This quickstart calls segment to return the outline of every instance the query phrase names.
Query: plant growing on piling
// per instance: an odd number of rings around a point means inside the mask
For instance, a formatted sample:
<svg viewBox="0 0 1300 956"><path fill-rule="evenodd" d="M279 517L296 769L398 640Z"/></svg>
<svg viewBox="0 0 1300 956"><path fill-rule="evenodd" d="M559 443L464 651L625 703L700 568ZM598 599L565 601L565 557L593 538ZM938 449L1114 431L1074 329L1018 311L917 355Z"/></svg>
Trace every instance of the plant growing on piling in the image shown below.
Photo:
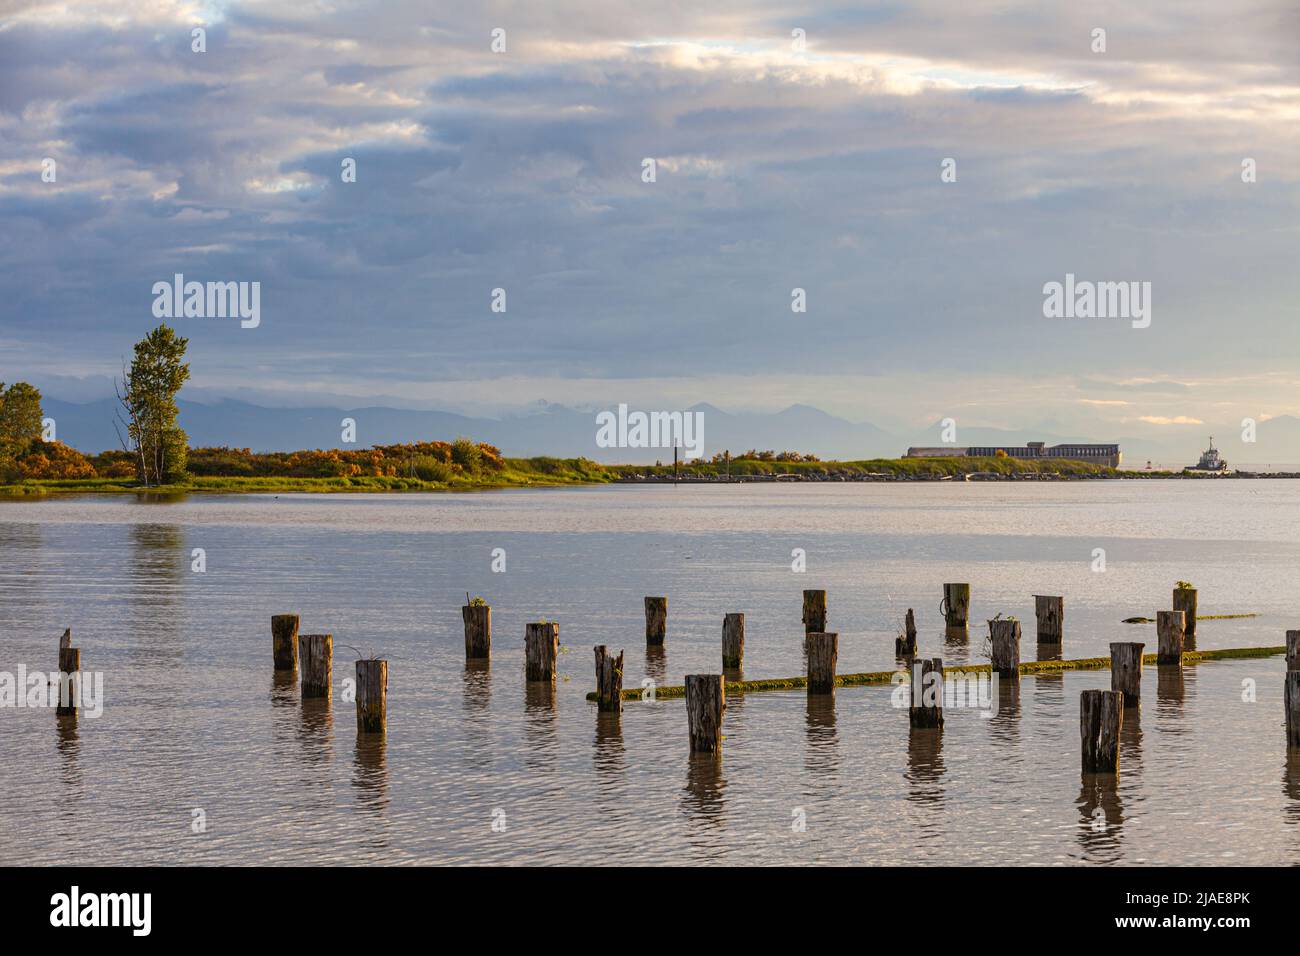
<svg viewBox="0 0 1300 956"><path fill-rule="evenodd" d="M1181 580L1176 582L1175 589L1182 590L1194 590L1194 585L1190 582Z"/></svg>
<svg viewBox="0 0 1300 956"><path fill-rule="evenodd" d="M470 599L467 593L468 602L468 606L473 607L481 607L488 606L488 602L480 596L475 596Z"/></svg>

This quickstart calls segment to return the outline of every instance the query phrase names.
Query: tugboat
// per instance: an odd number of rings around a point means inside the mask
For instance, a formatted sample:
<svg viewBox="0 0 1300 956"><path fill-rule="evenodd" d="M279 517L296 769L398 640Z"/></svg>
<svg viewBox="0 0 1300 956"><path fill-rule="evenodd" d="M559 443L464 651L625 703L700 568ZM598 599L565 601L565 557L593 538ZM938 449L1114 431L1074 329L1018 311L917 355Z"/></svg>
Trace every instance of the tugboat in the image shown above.
<svg viewBox="0 0 1300 956"><path fill-rule="evenodd" d="M1213 439L1211 435L1209 448L1203 452L1197 465L1186 470L1190 471L1225 472L1228 468L1228 463L1222 459L1218 451L1213 444Z"/></svg>

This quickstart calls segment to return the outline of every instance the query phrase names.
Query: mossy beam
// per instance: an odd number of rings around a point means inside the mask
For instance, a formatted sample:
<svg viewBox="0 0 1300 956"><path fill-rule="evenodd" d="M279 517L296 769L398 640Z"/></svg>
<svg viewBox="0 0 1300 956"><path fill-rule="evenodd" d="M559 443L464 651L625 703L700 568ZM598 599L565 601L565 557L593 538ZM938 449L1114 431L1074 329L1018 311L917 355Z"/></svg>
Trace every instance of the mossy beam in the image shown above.
<svg viewBox="0 0 1300 956"><path fill-rule="evenodd" d="M1183 652L1183 664L1193 664L1205 661L1270 657L1285 654L1285 646L1234 648ZM1046 674L1067 671L1109 669L1110 657L1096 657L1080 659L1022 662L1019 666L1020 675ZM801 689L807 686L807 677L726 682L726 693L731 694ZM896 674L906 672L890 670L885 671L838 675L835 680L836 686L891 685ZM991 672L990 664L969 664L965 665L945 665L944 674ZM675 699L684 697L684 686L656 687L655 699ZM623 700L638 701L644 692L640 689L625 689L622 693ZM1155 666L1157 655L1153 653L1142 656L1143 665ZM598 696L593 692L586 694L586 700L596 701Z"/></svg>

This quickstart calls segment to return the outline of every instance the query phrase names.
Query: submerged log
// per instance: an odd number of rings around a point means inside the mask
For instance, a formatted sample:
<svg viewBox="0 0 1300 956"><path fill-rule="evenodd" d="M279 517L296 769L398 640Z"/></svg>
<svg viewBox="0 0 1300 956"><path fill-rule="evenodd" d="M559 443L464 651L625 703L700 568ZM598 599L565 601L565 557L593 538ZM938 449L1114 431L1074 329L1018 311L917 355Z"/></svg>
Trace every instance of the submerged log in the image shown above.
<svg viewBox="0 0 1300 956"><path fill-rule="evenodd" d="M297 668L299 656L298 636L300 617L296 614L281 614L272 616L271 623L273 642L273 671L292 671Z"/></svg>
<svg viewBox="0 0 1300 956"><path fill-rule="evenodd" d="M1158 642L1157 665L1176 665L1181 663L1184 641L1185 616L1183 611L1157 611L1157 628Z"/></svg>
<svg viewBox="0 0 1300 956"><path fill-rule="evenodd" d="M817 632L825 632L827 617L827 594L826 590L807 589L803 591L802 620L805 627L805 635Z"/></svg>
<svg viewBox="0 0 1300 956"><path fill-rule="evenodd" d="M331 692L332 676L332 634L314 634L312 635L300 635L299 640L301 683L301 694L303 698L329 697Z"/></svg>
<svg viewBox="0 0 1300 956"><path fill-rule="evenodd" d="M741 613L727 613L724 618L722 634L722 662L724 670L740 670L743 666L745 631L745 615Z"/></svg>
<svg viewBox="0 0 1300 956"><path fill-rule="evenodd" d="M371 659L362 659L357 661L355 666L356 680L356 708L358 733L386 733L386 699L388 680L388 664L387 660Z"/></svg>
<svg viewBox="0 0 1300 956"><path fill-rule="evenodd" d="M909 708L910 727L923 728L941 727L943 723L943 667L941 658L913 661L912 668L911 704Z"/></svg>
<svg viewBox="0 0 1300 956"><path fill-rule="evenodd" d="M622 650L616 658L609 654L606 645L599 645L594 648L598 711L621 712L622 706L623 663L624 655Z"/></svg>
<svg viewBox="0 0 1300 956"><path fill-rule="evenodd" d="M1086 773L1119 773L1119 742L1123 719L1123 706L1122 695L1119 691L1084 690L1080 698L1080 722L1082 769Z"/></svg>
<svg viewBox="0 0 1300 956"><path fill-rule="evenodd" d="M644 597L646 628L646 639L647 645L664 645L666 636L667 598L662 596L658 597Z"/></svg>
<svg viewBox="0 0 1300 956"><path fill-rule="evenodd" d="M822 694L834 694L838 647L838 633L813 632L806 635L807 649L807 691L809 695Z"/></svg>
<svg viewBox="0 0 1300 956"><path fill-rule="evenodd" d="M970 599L970 583L944 583L943 588L944 596L941 606L941 613L945 619L947 640L965 640L968 635L968 618Z"/></svg>
<svg viewBox="0 0 1300 956"><path fill-rule="evenodd" d="M491 607L485 604L477 605L469 604L462 607L463 624L466 660L483 660L490 659L491 643Z"/></svg>
<svg viewBox="0 0 1300 956"><path fill-rule="evenodd" d="M1037 625L1036 638L1038 643L1057 644L1061 643L1063 638L1063 596L1034 595Z"/></svg>
<svg viewBox="0 0 1300 956"><path fill-rule="evenodd" d="M725 706L725 687L722 675L686 675L685 680L685 692L691 752L716 753L720 751L722 739L722 719Z"/></svg>
<svg viewBox="0 0 1300 956"><path fill-rule="evenodd" d="M1123 697L1122 703L1126 706L1140 706L1141 672L1144 644L1133 642L1115 642L1110 644L1111 658L1111 690L1121 693Z"/></svg>
<svg viewBox="0 0 1300 956"><path fill-rule="evenodd" d="M526 658L526 681L552 681L555 677L559 643L557 622L531 622L526 624L525 646Z"/></svg>
<svg viewBox="0 0 1300 956"><path fill-rule="evenodd" d="M1021 634L1020 621L1012 619L996 619L988 622L990 632L991 654L991 669L1001 677L1016 681L1019 677L1020 652L1019 647Z"/></svg>

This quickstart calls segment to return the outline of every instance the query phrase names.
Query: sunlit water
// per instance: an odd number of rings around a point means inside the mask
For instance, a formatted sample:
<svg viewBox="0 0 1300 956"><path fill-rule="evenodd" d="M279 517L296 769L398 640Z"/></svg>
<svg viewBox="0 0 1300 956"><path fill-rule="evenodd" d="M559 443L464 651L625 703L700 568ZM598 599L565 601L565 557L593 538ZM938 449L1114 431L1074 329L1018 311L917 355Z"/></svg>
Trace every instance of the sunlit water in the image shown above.
<svg viewBox="0 0 1300 956"><path fill-rule="evenodd" d="M0 670L54 668L60 632L71 626L84 670L104 672L104 715L61 724L49 710L0 709L0 863L1035 863L1300 863L1300 763L1288 766L1283 729L1281 658L1207 663L1161 674L1145 669L1141 717L1127 713L1119 785L1101 787L1079 775L1078 692L1108 685L1107 671L1024 679L1018 698L1005 694L996 717L950 708L942 732L912 732L886 687L841 689L832 702L787 692L729 698L722 760L689 758L683 702L628 703L621 720L600 717L583 696L593 687L592 644L626 648L625 687L719 670L723 613L746 612L746 678L801 674L800 591L826 587L841 673L894 667L893 639L908 606L916 610L923 654L955 662L983 659L982 622L966 647L945 644L938 609L943 581L971 581L973 622L1002 613L1026 622L1022 658L1034 659L1033 593L1066 596L1065 657L1104 655L1111 640L1155 641L1154 628L1119 623L1167 606L1176 579L1198 585L1202 614L1258 612L1259 618L1201 622L1198 647L1277 645L1300 620L1294 601L1300 557L1300 483L1266 481L621 487L464 495L195 497L170 503L103 496L0 504ZM269 617L298 611L304 633L333 632L336 644L333 703L311 706L272 676ZM391 661L387 741L358 740L353 707L338 696L356 654L344 644ZM523 681L523 624L543 618L560 621L562 674L553 694ZM460 612L467 590L494 606L491 668L465 668ZM646 653L642 596L669 595L669 637L663 654ZM807 572L791 571L792 549L806 550ZM505 549L506 573L491 572L494 548ZM206 551L206 573L191 571L194 548ZM203 810L207 831L194 833L195 810Z"/></svg>

